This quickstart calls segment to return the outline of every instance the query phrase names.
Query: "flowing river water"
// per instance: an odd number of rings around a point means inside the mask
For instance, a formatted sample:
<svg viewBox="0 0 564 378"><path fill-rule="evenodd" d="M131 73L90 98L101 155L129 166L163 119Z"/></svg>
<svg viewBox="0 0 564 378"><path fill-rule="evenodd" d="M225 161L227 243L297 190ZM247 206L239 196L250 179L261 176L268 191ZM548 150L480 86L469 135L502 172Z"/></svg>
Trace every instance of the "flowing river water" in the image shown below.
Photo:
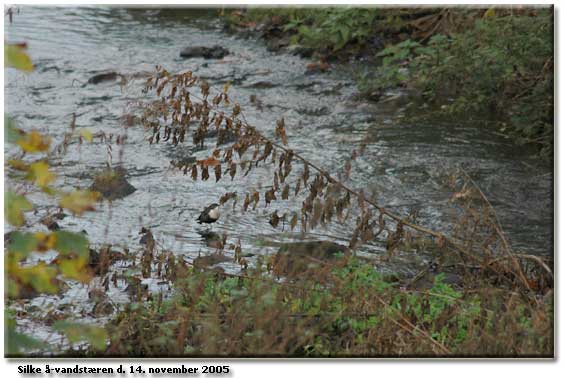
<svg viewBox="0 0 564 378"><path fill-rule="evenodd" d="M137 190L123 199L99 205L97 210L80 217L67 217L59 223L62 228L73 231L86 230L92 245L110 244L139 250L140 227L150 227L160 248L170 250L189 261L197 256L213 253L199 234L204 228L194 221L202 209L228 191L242 193L271 185L270 172L264 167L243 178L195 181L170 167L170 160L189 157L206 158L216 145L211 138L203 151L194 149L190 140L175 147L168 144L149 145L148 134L140 125L123 128L122 116L135 113L134 103L147 97L141 93L144 80L132 80L123 88L116 82L85 84L94 74L110 71L133 75L152 71L157 64L172 72L191 70L217 88L231 81L230 97L240 103L248 121L266 135L273 136L277 119L284 116L290 147L331 173L342 172L346 161L368 134L365 153L353 162L350 186L371 193L380 204L403 216L414 210L418 211L420 224L436 230L449 231L453 216L452 191L443 184L443 179L461 165L469 172L492 203L514 249L524 253L553 256L553 186L552 167L540 163L533 153L487 128L464 119L443 123L401 121L406 99L387 97L384 102L373 103L359 99L348 68L336 66L326 73L306 73L307 60L287 53L271 53L260 40L243 38L224 32L216 10L191 9L175 10L109 8L33 7L25 6L5 28L7 42L28 42L35 69L30 75L6 68L5 110L24 130L37 129L59 142L68 130L72 113L77 115L76 124L93 132L128 136L123 146L112 145L112 163L122 163L128 173L128 179ZM269 223L270 213L276 208L281 213L299 208L300 202L291 199L244 213L238 207L224 206L221 220L212 227L215 232L228 235L228 242L241 241L242 248L252 263L254 256L274 252L273 243L304 238L299 231L274 229ZM52 161L53 169L58 175L56 186L65 189L89 187L94 173L107 166L108 145L96 138L93 144L72 144L65 155ZM88 287L73 283L63 296L41 296L24 303L28 310L70 305L80 309L88 304ZM183 47L221 45L231 52L223 60L183 59L178 55ZM329 240L347 244L355 225L335 223L314 230L307 238ZM408 261L425 260L425 256L409 254L383 266L382 270L403 271L412 269ZM55 341L47 326L21 318L19 325L28 332ZM375 241L360 248L359 253L376 258L385 253L385 243ZM29 196L41 215L52 201L37 193ZM127 296L121 287L112 289L111 295L115 302L127 302ZM240 267L230 261L221 265L228 271L238 271ZM17 150L5 145L5 159L13 156ZM45 231L45 226L35 223L30 230Z"/></svg>

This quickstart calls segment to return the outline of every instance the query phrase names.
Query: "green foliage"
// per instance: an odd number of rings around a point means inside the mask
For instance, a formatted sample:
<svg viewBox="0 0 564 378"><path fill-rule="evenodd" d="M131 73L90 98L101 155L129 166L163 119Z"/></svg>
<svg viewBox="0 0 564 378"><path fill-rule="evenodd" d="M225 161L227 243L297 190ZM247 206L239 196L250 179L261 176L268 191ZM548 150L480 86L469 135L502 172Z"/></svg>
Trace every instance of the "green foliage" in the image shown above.
<svg viewBox="0 0 564 378"><path fill-rule="evenodd" d="M79 323L74 323L66 321L58 321L53 324L54 330L64 333L70 343L75 343L83 341L87 341L95 350L104 350L106 347L106 341L108 337L106 331L102 328L90 325Z"/></svg>
<svg viewBox="0 0 564 378"><path fill-rule="evenodd" d="M378 76L370 85L379 88L405 83L420 88L427 100L441 104L441 112L456 116L481 119L498 119L503 131L511 133L518 142L539 144L542 154L550 156L553 146L553 13L549 10L539 10L535 16L525 15L490 16L476 19L474 26L465 31L447 36L438 34L431 37L425 46L410 40L388 47L379 54L383 60ZM403 67L407 68L408 75L399 74Z"/></svg>
<svg viewBox="0 0 564 378"><path fill-rule="evenodd" d="M305 356L396 355L400 349L405 355L426 355L437 352L430 340L441 344L455 356L461 353L480 354L492 348L491 338L499 336L499 346L514 343L524 346L520 353L550 353L550 323L547 319L539 322L537 316L546 309L534 309L514 297L510 302L522 305L527 311L518 306L508 308L504 298L492 303L490 291L464 292L444 283L442 275L437 275L433 288L425 291L406 291L382 280L382 276L370 265L351 257L346 264L336 264L329 276L313 277L297 282L280 282L266 275L262 267L249 268L245 277L227 277L212 271L187 270L184 278L177 280L175 294L171 299L162 302L140 303L129 306L108 325L108 333L112 336L108 354L145 356L172 355L227 355L231 356L266 355ZM500 355L507 355L508 349L495 351ZM504 313L505 317L494 319L497 313Z"/></svg>
<svg viewBox="0 0 564 378"><path fill-rule="evenodd" d="M5 309L4 313L5 335L4 333L5 347L5 354L11 357L20 357L24 351L47 347L46 344L41 341L16 331L16 322L12 312L6 309Z"/></svg>
<svg viewBox="0 0 564 378"><path fill-rule="evenodd" d="M324 8L251 8L245 13L235 12L227 16L229 23L246 26L261 23L278 26L291 35L291 43L298 43L325 53L334 53L346 49L353 51L361 49L369 39L375 37L385 40L389 45L376 56L381 59L381 65L358 77L360 92L369 96L378 95L384 88L405 85L420 89L426 100L437 105L435 114L484 121L497 125L502 132L512 135L518 143L531 143L537 145L542 156L550 158L553 148L554 61L553 54L553 11L549 9L524 9L520 11L487 10L454 8L402 9L328 7Z"/></svg>
<svg viewBox="0 0 564 378"><path fill-rule="evenodd" d="M362 44L372 33L374 23L379 11L373 8L332 8L320 9L309 25L304 23L297 29L298 33L298 41L307 46L325 48L335 51L341 50L350 42L354 42Z"/></svg>
<svg viewBox="0 0 564 378"><path fill-rule="evenodd" d="M374 8L344 7L324 7L322 8L249 8L244 17L245 23L269 23L282 25L284 30L292 35L291 41L295 44L300 44L318 49L326 49L332 51L339 51L351 42L364 43L369 36L373 34L373 27L380 10ZM232 15L226 17L229 23L238 23L237 19Z"/></svg>

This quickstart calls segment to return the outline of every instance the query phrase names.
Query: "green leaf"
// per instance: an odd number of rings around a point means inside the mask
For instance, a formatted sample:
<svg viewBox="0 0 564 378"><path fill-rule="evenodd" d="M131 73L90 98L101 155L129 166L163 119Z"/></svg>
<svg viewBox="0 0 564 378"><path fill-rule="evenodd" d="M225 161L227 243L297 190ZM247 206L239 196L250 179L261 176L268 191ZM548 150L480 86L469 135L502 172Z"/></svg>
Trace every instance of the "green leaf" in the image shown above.
<svg viewBox="0 0 564 378"><path fill-rule="evenodd" d="M25 51L25 47L20 46L16 45L6 44L5 42L5 66L15 68L24 71L28 72L33 71L34 67L29 56Z"/></svg>
<svg viewBox="0 0 564 378"><path fill-rule="evenodd" d="M47 344L39 340L16 331L16 320L12 316L9 311L5 310L4 312L5 322L4 324L5 328L4 335L5 333L5 354L9 356L14 356L19 355L26 350L30 350L40 348L45 348Z"/></svg>
<svg viewBox="0 0 564 378"><path fill-rule="evenodd" d="M106 341L108 337L106 330L100 327L85 324L73 323L66 321L58 321L53 324L54 330L64 333L71 343L75 343L81 341L87 341L94 348L98 350L104 350L106 347Z"/></svg>
<svg viewBox="0 0 564 378"><path fill-rule="evenodd" d="M11 191L5 191L5 202L4 207L5 219L12 225L17 227L21 227L24 223L24 216L22 212L32 210L33 206L25 197L17 194Z"/></svg>
<svg viewBox="0 0 564 378"><path fill-rule="evenodd" d="M396 46L389 46L391 47L387 47L375 55L378 57L381 57L394 54L398 51L397 50Z"/></svg>
<svg viewBox="0 0 564 378"><path fill-rule="evenodd" d="M74 253L80 257L88 257L89 252L88 247L89 244L87 239L84 235L76 233L65 231L57 231L53 233L56 236L56 240L54 248L58 251L65 255L69 255Z"/></svg>
<svg viewBox="0 0 564 378"><path fill-rule="evenodd" d="M15 121L11 118L6 115L4 115L4 126L5 140L9 143L17 143L21 138L23 134L24 133L17 129Z"/></svg>
<svg viewBox="0 0 564 378"><path fill-rule="evenodd" d="M24 233L17 231L10 233L10 240L7 246L8 252L12 254L17 254L20 259L26 256L31 252L35 251L38 245L38 241L34 233Z"/></svg>

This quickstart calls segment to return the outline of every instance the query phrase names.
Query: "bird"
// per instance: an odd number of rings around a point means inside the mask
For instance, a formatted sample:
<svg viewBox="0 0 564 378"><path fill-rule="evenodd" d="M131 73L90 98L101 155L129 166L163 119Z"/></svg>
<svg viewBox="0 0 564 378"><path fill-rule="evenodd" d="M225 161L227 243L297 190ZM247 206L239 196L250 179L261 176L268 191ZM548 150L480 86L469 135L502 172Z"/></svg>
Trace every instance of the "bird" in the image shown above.
<svg viewBox="0 0 564 378"><path fill-rule="evenodd" d="M214 203L204 209L201 213L197 219L198 223L203 224L201 223L206 223L210 224L216 222L219 218L220 217L219 206L217 203Z"/></svg>

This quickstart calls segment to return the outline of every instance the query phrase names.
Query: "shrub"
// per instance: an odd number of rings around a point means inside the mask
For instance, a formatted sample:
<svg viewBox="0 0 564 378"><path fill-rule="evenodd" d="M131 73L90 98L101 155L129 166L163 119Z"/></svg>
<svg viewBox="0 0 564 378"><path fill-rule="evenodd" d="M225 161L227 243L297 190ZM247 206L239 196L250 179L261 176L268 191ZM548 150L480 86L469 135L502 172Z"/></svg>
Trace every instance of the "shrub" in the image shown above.
<svg viewBox="0 0 564 378"><path fill-rule="evenodd" d="M455 116L481 120L486 119L495 120L502 130L511 133L518 142L539 144L543 156L551 156L553 145L553 10L542 9L530 14L521 15L485 13L484 17L476 19L473 27L465 31L447 36L439 34L432 36L426 44L410 40L388 47L378 54L383 60L378 76L371 84L375 87L395 86L400 83L411 84L422 90L425 98L441 105L441 112ZM404 65L408 70L402 71Z"/></svg>

